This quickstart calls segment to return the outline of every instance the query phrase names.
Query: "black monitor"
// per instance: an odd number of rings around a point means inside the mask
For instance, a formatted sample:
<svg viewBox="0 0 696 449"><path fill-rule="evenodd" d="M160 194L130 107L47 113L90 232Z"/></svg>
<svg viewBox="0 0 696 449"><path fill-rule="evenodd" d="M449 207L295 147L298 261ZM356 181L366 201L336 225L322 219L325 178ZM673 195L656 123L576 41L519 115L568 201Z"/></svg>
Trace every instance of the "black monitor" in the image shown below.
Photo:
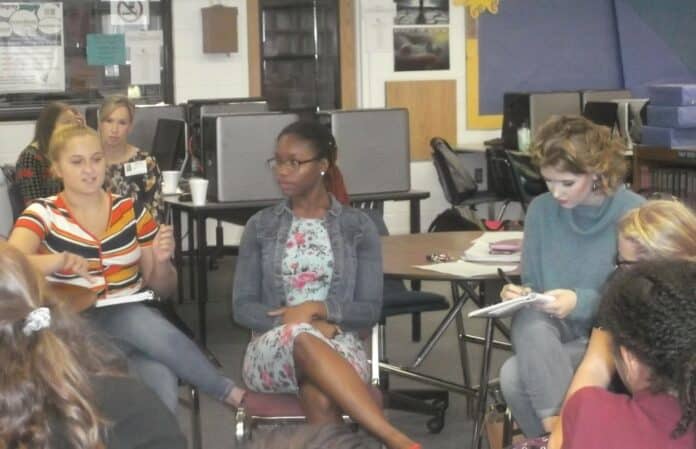
<svg viewBox="0 0 696 449"><path fill-rule="evenodd" d="M618 127L618 105L616 102L590 101L585 104L582 114L584 117L599 125L605 126L613 130L615 126Z"/></svg>
<svg viewBox="0 0 696 449"><path fill-rule="evenodd" d="M160 118L157 122L156 129L151 149L151 154L156 158L160 170L184 170L187 155L186 150L186 143L187 139L186 124L183 120Z"/></svg>

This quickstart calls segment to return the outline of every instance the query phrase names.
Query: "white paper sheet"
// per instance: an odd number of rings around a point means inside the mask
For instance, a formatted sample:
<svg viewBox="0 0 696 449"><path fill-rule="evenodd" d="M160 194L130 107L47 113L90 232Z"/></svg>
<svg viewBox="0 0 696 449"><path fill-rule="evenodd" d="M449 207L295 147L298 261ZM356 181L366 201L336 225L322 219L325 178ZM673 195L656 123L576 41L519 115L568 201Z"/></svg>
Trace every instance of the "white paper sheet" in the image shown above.
<svg viewBox="0 0 696 449"><path fill-rule="evenodd" d="M130 67L131 79L130 83L133 85L161 84L160 67L160 48L153 46L134 46L130 48Z"/></svg>
<svg viewBox="0 0 696 449"><path fill-rule="evenodd" d="M518 252L511 254L491 254L489 245L494 242L513 239L522 239L523 235L523 231L504 231L500 232L487 232L473 242L472 246L465 252L463 258L468 261L473 262L518 263L522 253Z"/></svg>
<svg viewBox="0 0 696 449"><path fill-rule="evenodd" d="M463 261L457 261L455 262L450 262L426 265L417 265L416 268L433 271L465 278L488 275L497 275L497 269L500 268L506 272L511 272L517 269L517 265L480 264Z"/></svg>

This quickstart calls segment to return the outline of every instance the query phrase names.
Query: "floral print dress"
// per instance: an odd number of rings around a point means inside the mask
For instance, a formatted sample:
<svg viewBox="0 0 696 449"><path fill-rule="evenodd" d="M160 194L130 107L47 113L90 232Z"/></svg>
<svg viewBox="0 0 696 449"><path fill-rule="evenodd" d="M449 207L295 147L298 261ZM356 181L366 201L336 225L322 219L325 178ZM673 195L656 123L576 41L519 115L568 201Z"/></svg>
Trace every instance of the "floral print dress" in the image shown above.
<svg viewBox="0 0 696 449"><path fill-rule="evenodd" d="M118 164L108 164L107 169L104 187L106 191L113 193L120 196L130 197L142 204L155 219L159 223L163 217L162 213L164 205L162 198L161 186L162 178L160 170L154 157L141 149L137 149L136 154L126 161ZM136 162L145 160L147 172L130 176L125 176L125 164Z"/></svg>
<svg viewBox="0 0 696 449"><path fill-rule="evenodd" d="M353 332L340 333L332 339L327 338L309 323L278 326L261 335L253 337L246 351L243 367L243 377L246 384L252 391L282 393L296 393L298 388L294 364L293 350L295 337L301 333L309 333L324 341L331 346L351 364L365 381L369 380L369 368L366 352L359 337ZM333 251L324 219L307 219L294 217L285 246L285 252L282 263L282 275L288 306L295 306L307 301L326 301L333 273Z"/></svg>

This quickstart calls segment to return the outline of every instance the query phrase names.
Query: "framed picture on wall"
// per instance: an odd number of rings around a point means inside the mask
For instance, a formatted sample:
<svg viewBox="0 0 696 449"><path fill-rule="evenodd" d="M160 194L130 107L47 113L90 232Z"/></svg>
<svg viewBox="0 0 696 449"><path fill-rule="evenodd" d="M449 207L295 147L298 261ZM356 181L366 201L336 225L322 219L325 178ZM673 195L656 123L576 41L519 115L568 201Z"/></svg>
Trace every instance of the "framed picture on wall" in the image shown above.
<svg viewBox="0 0 696 449"><path fill-rule="evenodd" d="M441 25L449 24L449 0L395 0L396 6L396 13L394 25Z"/></svg>
<svg viewBox="0 0 696 449"><path fill-rule="evenodd" d="M441 27L399 27L394 29L394 71L446 70L450 69L449 46L449 26Z"/></svg>

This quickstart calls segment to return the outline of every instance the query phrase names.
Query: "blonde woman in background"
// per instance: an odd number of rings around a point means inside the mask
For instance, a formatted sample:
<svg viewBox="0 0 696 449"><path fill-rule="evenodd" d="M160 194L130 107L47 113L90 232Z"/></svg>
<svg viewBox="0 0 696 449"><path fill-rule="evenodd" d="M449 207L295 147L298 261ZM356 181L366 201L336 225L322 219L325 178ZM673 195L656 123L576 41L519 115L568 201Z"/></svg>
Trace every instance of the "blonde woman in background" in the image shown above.
<svg viewBox="0 0 696 449"><path fill-rule="evenodd" d="M657 200L647 202L639 208L630 211L618 222L618 254L616 264L618 269L630 269L631 265L639 261L672 259L696 262L696 215L679 201ZM596 326L592 332L587 351L574 376L566 395L566 400L579 389L588 386L608 387L616 371L613 343L610 333ZM554 428L549 444L549 449L558 449L562 447L562 434L560 420Z"/></svg>
<svg viewBox="0 0 696 449"><path fill-rule="evenodd" d="M107 164L107 170L105 184L105 190L118 195L132 198L142 204L155 219L161 219L163 204L161 190L161 173L155 157L128 142L128 137L133 128L135 113L135 106L126 96L113 96L106 99L102 104L99 111L99 132L103 149Z"/></svg>

